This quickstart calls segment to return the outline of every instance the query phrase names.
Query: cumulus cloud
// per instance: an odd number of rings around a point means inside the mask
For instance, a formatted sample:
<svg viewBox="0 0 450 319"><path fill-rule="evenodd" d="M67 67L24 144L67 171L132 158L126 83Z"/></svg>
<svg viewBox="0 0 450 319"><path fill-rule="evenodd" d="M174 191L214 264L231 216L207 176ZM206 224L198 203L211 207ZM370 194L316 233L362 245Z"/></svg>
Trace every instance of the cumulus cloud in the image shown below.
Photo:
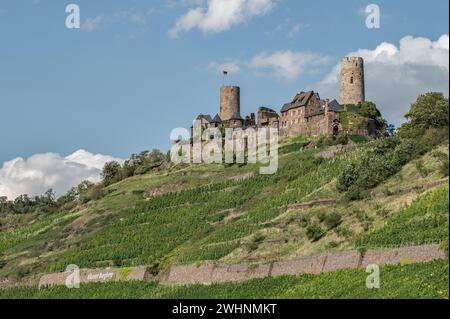
<svg viewBox="0 0 450 319"><path fill-rule="evenodd" d="M270 54L263 52L253 57L249 63L250 68L254 69L259 75L272 75L284 80L291 81L295 80L302 74L314 72L319 68L329 63L330 59L329 57L318 53L298 52L288 51L278 51Z"/></svg>
<svg viewBox="0 0 450 319"><path fill-rule="evenodd" d="M275 0L208 0L206 4L200 3L200 5L190 9L187 13L176 20L175 24L169 32L169 35L174 38L178 37L180 33L190 31L191 29L198 28L204 33L215 33L229 30L232 26L246 22L253 16L259 16L267 14L273 8Z"/></svg>
<svg viewBox="0 0 450 319"><path fill-rule="evenodd" d="M10 161L5 162L0 170L0 196L6 196L11 200L22 194L35 195L41 194L51 188L59 195L63 194L72 187L77 185L84 180L88 180L92 182L98 182L100 179L100 174L103 167L106 162L113 161L123 162L123 160L109 156L100 154L95 155L84 150L79 150L65 157L55 153L36 154L26 159L19 157Z"/></svg>
<svg viewBox="0 0 450 319"><path fill-rule="evenodd" d="M399 46L390 43L384 42L373 49L359 49L358 51L349 53L348 56L360 56L364 58L365 62L366 90L366 99L373 101L378 105L386 119L397 126L404 120L404 115L419 94L431 91L439 91L448 96L449 92L449 35L442 35L438 40L434 41L428 38L407 36L400 40ZM313 86L323 97L339 98L339 65L336 65L330 73L325 76L323 80Z"/></svg>

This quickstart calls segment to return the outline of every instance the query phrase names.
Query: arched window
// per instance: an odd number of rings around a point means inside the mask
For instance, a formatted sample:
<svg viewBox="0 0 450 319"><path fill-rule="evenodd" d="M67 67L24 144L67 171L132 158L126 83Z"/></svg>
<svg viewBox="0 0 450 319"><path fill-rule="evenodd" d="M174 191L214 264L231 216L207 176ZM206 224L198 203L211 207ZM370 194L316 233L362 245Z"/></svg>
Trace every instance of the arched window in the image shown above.
<svg viewBox="0 0 450 319"><path fill-rule="evenodd" d="M339 134L339 126L335 125L333 128L333 135L336 136Z"/></svg>

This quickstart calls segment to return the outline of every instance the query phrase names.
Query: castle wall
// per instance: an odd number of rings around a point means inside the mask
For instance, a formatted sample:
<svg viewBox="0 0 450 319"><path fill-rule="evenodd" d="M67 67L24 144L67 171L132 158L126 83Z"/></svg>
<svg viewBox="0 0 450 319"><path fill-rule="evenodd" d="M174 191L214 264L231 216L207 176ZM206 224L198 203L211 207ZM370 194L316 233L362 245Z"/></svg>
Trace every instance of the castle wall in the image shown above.
<svg viewBox="0 0 450 319"><path fill-rule="evenodd" d="M240 88L235 86L222 86L220 90L220 117L223 121L227 121L231 119L234 113L240 114Z"/></svg>
<svg viewBox="0 0 450 319"><path fill-rule="evenodd" d="M289 110L285 116L282 116L280 128L280 136L291 137L302 135L313 136L328 135L332 135L334 126L338 126L340 132L342 127L339 124L339 113L333 112L329 112L307 117L304 116L305 108L299 108L297 109Z"/></svg>
<svg viewBox="0 0 450 319"><path fill-rule="evenodd" d="M365 94L364 71L364 60L360 57L346 57L341 61L340 70L340 103L344 105L347 104L354 104L356 105L365 102Z"/></svg>

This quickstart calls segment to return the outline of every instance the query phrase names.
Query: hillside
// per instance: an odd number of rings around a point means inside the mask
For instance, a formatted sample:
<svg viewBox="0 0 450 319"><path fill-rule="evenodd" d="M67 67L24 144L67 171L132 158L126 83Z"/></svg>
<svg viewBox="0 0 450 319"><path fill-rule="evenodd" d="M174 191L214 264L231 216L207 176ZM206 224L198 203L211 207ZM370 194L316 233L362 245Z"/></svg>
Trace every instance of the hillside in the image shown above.
<svg viewBox="0 0 450 319"><path fill-rule="evenodd" d="M402 162L398 169L385 176L378 176L379 182L355 196L352 190L344 191L338 189L342 175L350 163L357 162L375 150L390 154L391 147L380 146L380 141L367 142L355 138L360 144L351 143L344 147L321 141L314 141L316 147L304 148L308 141L303 138L284 140L280 148L279 171L273 175L259 175L257 165L238 166L202 165L170 168L128 178L107 187L103 198L78 205L69 210L42 216L27 214L9 222L16 225L0 234L1 269L0 276L24 283L36 284L41 273L63 271L68 264L75 264L82 268L121 267L141 265L149 265L157 279L171 264L219 261L226 263L258 263L307 256L330 250L365 249L372 247L391 247L414 244L441 243L448 239L448 173L442 170L443 163L448 162L448 139L444 139ZM393 148L402 150L403 143ZM448 267L445 260L439 267Z"/></svg>

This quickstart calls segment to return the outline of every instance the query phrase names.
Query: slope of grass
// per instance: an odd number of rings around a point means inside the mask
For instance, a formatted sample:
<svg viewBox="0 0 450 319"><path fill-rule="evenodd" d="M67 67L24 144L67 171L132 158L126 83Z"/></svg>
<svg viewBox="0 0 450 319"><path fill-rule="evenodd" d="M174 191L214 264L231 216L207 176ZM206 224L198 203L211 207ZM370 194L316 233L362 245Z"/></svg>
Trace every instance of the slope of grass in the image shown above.
<svg viewBox="0 0 450 319"><path fill-rule="evenodd" d="M419 244L429 242L438 242L449 238L448 228L449 196L449 188L447 184L433 191L426 194L420 197L409 206L401 210L396 215L389 219L385 225L375 231L365 235L357 241L357 246L364 246L379 247L397 245L405 245L411 243Z"/></svg>
<svg viewBox="0 0 450 319"><path fill-rule="evenodd" d="M159 284L155 282L127 282L100 284L89 284L81 285L80 289L68 289L64 287L56 287L39 290L35 288L19 288L0 290L0 298L50 298L54 299L77 298L87 299L92 298L130 298L205 299L223 298L264 299L278 298L299 299L344 298L364 299L379 298L408 298L415 299L420 298L437 299L448 298L448 260L441 260L428 263L400 266L401 265L380 267L380 289L368 289L365 284L368 273L363 269L350 269L316 275L305 275L258 279L240 283L216 284L208 286L199 285L183 286L168 286Z"/></svg>
<svg viewBox="0 0 450 319"><path fill-rule="evenodd" d="M236 263L291 258L317 253L325 250L353 248L356 238L378 229L388 220L396 216L400 208L408 204L427 189L421 187L440 178L434 173L436 164L426 156L422 159L429 174L421 176L413 164L407 164L399 174L384 183L389 186L389 192L383 193L382 185L374 189L368 198L352 202L344 201L335 186L335 179L346 164L365 153L365 144L337 154L334 158L324 159L319 157L322 148L299 151L297 143L303 143L304 139L297 138L283 142L286 153L280 156L278 173L269 176L257 174L243 181L232 178L257 171L257 165L194 165L130 178L109 186L104 198L82 205L70 212L63 212L45 217L32 223L0 234L0 277L10 277L18 270L25 269L25 273L38 276L43 272L64 270L67 265L76 264L81 267L129 266L148 265L161 270L173 263L195 263L209 260ZM311 201L323 198L335 199L336 204L308 209L289 209L293 204ZM307 232L313 227L321 227L323 234L313 239ZM144 194L155 189L165 190L153 198L145 198ZM405 194L400 190L413 184L418 189ZM425 228L422 236L427 239L429 228ZM232 211L234 218L227 218ZM330 224L330 216L336 219ZM438 201L446 200L441 196Z"/></svg>

